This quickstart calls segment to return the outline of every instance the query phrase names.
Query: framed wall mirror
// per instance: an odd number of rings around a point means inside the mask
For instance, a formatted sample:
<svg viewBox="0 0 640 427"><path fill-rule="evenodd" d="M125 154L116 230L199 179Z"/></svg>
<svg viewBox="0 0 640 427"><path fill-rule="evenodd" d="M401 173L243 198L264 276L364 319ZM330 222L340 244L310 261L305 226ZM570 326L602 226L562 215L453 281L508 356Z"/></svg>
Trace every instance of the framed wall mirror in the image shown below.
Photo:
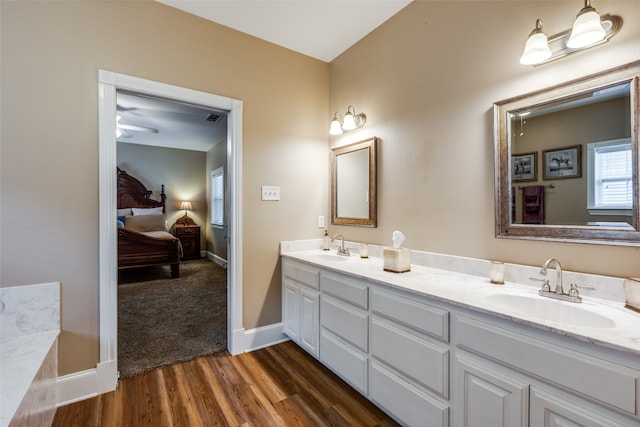
<svg viewBox="0 0 640 427"><path fill-rule="evenodd" d="M572 241L588 243L640 246L638 119L638 81L640 74L640 61L543 90L494 103L495 151L495 177L496 237L507 238Z"/></svg>
<svg viewBox="0 0 640 427"><path fill-rule="evenodd" d="M339 225L349 225L371 227L377 227L377 208L376 169L377 165L376 152L377 138L375 137L360 142L332 149L331 156L332 183L331 188L331 208L332 224Z"/></svg>

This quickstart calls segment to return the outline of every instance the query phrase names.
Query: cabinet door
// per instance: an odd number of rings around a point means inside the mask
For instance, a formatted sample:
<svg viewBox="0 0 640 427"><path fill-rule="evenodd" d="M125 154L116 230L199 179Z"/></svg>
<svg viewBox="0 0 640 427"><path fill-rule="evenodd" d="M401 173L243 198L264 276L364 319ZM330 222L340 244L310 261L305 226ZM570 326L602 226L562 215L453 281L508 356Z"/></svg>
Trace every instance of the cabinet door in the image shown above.
<svg viewBox="0 0 640 427"><path fill-rule="evenodd" d="M605 417L603 409L594 406L573 396L565 395L560 396L532 386L531 393L531 427L606 427L628 425L633 425L631 421L626 422L623 420L616 421Z"/></svg>
<svg viewBox="0 0 640 427"><path fill-rule="evenodd" d="M507 369L464 354L457 354L455 363L457 395L456 410L457 421L454 425L468 427L510 427L519 426L526 427L528 423L528 394L529 390L528 381L516 375Z"/></svg>
<svg viewBox="0 0 640 427"><path fill-rule="evenodd" d="M299 329L300 345L307 351L317 358L319 355L318 347L319 337L319 297L317 291L308 290L301 286L300 297L300 331Z"/></svg>
<svg viewBox="0 0 640 427"><path fill-rule="evenodd" d="M300 286L294 282L286 278L283 278L282 300L283 310L283 332L295 342L299 342L300 320Z"/></svg>

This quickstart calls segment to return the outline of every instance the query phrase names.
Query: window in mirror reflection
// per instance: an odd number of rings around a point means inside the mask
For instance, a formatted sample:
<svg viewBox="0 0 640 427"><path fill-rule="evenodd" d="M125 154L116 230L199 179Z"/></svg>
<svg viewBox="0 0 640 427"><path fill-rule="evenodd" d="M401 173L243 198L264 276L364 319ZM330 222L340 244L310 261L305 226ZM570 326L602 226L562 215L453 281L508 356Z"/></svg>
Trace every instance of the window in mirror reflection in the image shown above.
<svg viewBox="0 0 640 427"><path fill-rule="evenodd" d="M632 176L632 148L630 139L620 139L620 140L596 142L588 144L587 158L588 162L588 209L593 216L604 213L630 215L633 207Z"/></svg>
<svg viewBox="0 0 640 427"><path fill-rule="evenodd" d="M630 87L628 83L614 85L535 108L510 112L509 133L511 137L511 160L530 161L527 156L533 153L542 153L569 147L577 147L577 163L586 166L586 172L550 177L544 173L544 161L534 162L533 167L537 169L528 173L527 183L512 182L512 223L520 224L527 223L527 206L525 193L534 187L540 191L543 202L542 224L565 225L619 225L625 227L633 223L632 159L630 103Z"/></svg>

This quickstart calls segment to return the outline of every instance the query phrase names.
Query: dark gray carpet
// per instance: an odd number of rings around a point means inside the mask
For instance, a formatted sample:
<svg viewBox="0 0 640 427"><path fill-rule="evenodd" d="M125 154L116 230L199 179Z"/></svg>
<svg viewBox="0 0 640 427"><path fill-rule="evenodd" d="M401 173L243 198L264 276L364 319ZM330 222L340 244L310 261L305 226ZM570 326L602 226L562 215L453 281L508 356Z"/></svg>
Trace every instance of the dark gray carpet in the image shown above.
<svg viewBox="0 0 640 427"><path fill-rule="evenodd" d="M226 270L207 259L182 262L180 266L180 278L171 280L169 266L136 269L119 272L118 299L118 367L121 378L135 376L157 368L226 350L227 314Z"/></svg>

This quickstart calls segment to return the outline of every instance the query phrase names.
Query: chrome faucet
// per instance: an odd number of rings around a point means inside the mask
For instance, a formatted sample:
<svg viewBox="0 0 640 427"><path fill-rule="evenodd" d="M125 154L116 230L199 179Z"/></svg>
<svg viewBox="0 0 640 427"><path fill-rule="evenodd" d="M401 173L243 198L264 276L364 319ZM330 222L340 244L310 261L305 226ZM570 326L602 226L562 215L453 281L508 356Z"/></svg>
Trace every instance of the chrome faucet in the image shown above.
<svg viewBox="0 0 640 427"><path fill-rule="evenodd" d="M542 288L538 291L539 295L556 299L572 302L580 303L582 300L577 289L577 285L572 284L569 292L565 293L563 288L562 279L562 268L560 262L554 258L548 258L543 264L540 273L544 278ZM555 290L551 291L549 281L546 277L548 268L551 264L555 264L556 274L556 279Z"/></svg>
<svg viewBox="0 0 640 427"><path fill-rule="evenodd" d="M551 263L555 263L556 275L556 279L555 294L564 294L562 282L562 268L560 263L557 259L553 258L548 258L543 264L541 269L540 274L546 277L547 275L547 269Z"/></svg>
<svg viewBox="0 0 640 427"><path fill-rule="evenodd" d="M350 256L349 248L345 248L344 236L337 234L332 237L331 241L333 241L339 237L342 241L341 248L340 246L337 250L337 254L340 255L346 256Z"/></svg>

